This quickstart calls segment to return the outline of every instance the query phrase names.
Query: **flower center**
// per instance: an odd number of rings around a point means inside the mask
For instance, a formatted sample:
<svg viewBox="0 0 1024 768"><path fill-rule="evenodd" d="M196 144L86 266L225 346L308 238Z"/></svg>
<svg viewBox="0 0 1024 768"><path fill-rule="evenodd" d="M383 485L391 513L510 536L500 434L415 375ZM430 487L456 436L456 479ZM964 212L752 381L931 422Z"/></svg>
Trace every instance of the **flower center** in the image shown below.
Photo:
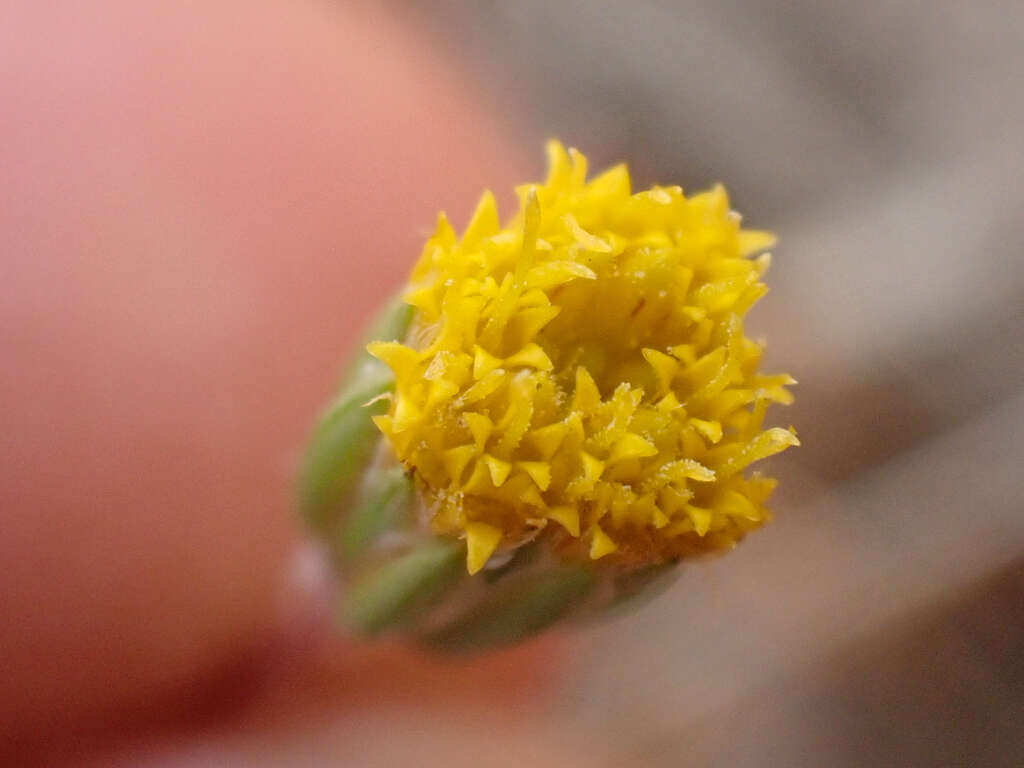
<svg viewBox="0 0 1024 768"><path fill-rule="evenodd" d="M396 372L396 389L390 413L376 420L400 459L418 478L435 530L467 537L470 571L479 569L502 542L511 547L542 534L567 556L647 563L727 546L764 520L771 481L741 476L746 465L796 443L791 431L760 429L768 401L788 402L787 378L757 375L761 348L743 336L742 315L765 291L760 279L768 260L746 258L770 241L762 234L741 231L720 188L687 200L678 188L657 188L632 196L624 168L616 168L585 184L585 168L556 155L547 186L524 190L522 211L507 229L500 229L492 196L485 195L460 241L443 218L413 275L407 300L420 311L407 345L376 342L369 349Z"/></svg>

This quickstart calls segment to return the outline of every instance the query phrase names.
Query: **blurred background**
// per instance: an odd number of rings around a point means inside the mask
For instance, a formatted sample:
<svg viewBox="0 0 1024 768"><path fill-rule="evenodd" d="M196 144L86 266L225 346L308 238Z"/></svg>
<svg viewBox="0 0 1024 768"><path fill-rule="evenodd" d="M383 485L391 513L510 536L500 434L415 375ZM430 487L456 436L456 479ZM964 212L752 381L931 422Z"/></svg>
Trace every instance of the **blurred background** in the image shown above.
<svg viewBox="0 0 1024 768"><path fill-rule="evenodd" d="M558 743L587 745L590 764L665 766L1024 766L1024 7L1018 1L612 0L393 0L380 4L321 0L135 3L110 0L96 6L0 5L0 213L3 367L0 371L0 595L0 763L8 743L29 747L103 723L117 740L141 710L154 721L172 704L190 715L272 688L261 712L309 687L317 714L341 690L392 675L375 704L402 696L423 716L460 698L467 713L502 706ZM571 632L488 671L365 663L354 683L351 669L262 672L280 602L280 576L302 536L289 503L296 456L359 322L407 269L438 206L464 223L482 186L507 194L513 182L543 175L542 142L552 135L586 152L593 168L627 160L639 187L662 181L694 191L721 180L750 226L779 232L767 296L748 319L748 333L768 339L767 368L797 377L796 404L774 418L797 427L804 446L774 460L776 521L723 559L687 566L675 587L621 619ZM193 755L191 765L303 764L311 744L331 766L337 745L301 715L281 725L291 747L259 746L231 761L232 735ZM357 766L411 727L388 715L341 738ZM477 733L472 749L504 751L470 718L415 727L474 756L457 727Z"/></svg>
<svg viewBox="0 0 1024 768"><path fill-rule="evenodd" d="M774 417L797 426L804 446L774 460L782 482L774 502L778 520L725 559L687 568L677 586L638 613L574 639L573 674L548 716L567 720L632 765L1024 765L1024 501L1021 494L1024 416L1024 8L1017 2L892 0L840 3L811 0L654 0L474 2L445 1L409 7L484 80L490 97L519 106L526 147L554 134L586 151L594 168L627 159L640 187L651 182L679 183L689 191L722 180L747 223L780 232L767 296L751 316L748 327L769 340L767 368L790 370L800 382L794 407Z"/></svg>

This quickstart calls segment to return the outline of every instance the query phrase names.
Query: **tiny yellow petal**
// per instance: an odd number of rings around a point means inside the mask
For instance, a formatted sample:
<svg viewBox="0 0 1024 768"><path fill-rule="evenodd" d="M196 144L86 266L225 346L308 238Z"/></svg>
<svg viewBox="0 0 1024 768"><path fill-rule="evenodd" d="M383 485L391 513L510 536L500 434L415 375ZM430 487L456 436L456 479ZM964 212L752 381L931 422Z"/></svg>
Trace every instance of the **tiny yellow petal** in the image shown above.
<svg viewBox="0 0 1024 768"><path fill-rule="evenodd" d="M634 197L643 200L648 200L660 205L669 205L672 201L672 197L667 191L661 188L656 187L639 193Z"/></svg>
<svg viewBox="0 0 1024 768"><path fill-rule="evenodd" d="M516 463L516 466L524 470L539 488L541 491L545 491L549 488L551 481L551 466L546 462L522 461Z"/></svg>
<svg viewBox="0 0 1024 768"><path fill-rule="evenodd" d="M410 305L422 311L432 320L436 319L440 315L441 311L438 299L438 294L433 285L425 285L413 289L407 292L404 296L405 301Z"/></svg>
<svg viewBox="0 0 1024 768"><path fill-rule="evenodd" d="M776 236L771 232L756 230L741 230L737 235L738 245L739 251L741 256L747 256L771 248L776 244L777 240Z"/></svg>
<svg viewBox="0 0 1024 768"><path fill-rule="evenodd" d="M505 368L526 367L531 367L541 371L550 371L553 367L552 362L543 350L536 343L531 343L524 346L521 350L504 361Z"/></svg>
<svg viewBox="0 0 1024 768"><path fill-rule="evenodd" d="M495 199L490 190L486 190L480 199L462 238L463 246L468 247L475 245L482 239L496 234L500 228L500 223Z"/></svg>
<svg viewBox="0 0 1024 768"><path fill-rule="evenodd" d="M585 248L589 250L601 253L609 253L612 249L611 245L604 240L584 230L578 223L573 215L567 213L562 218L563 222L576 241Z"/></svg>
<svg viewBox="0 0 1024 768"><path fill-rule="evenodd" d="M670 413L679 409L681 405L677 397L673 392L670 392L659 400L656 406L658 410L664 413Z"/></svg>
<svg viewBox="0 0 1024 768"><path fill-rule="evenodd" d="M570 147L568 151L572 164L572 181L575 186L579 187L583 185L586 179L588 164L587 158L574 147Z"/></svg>
<svg viewBox="0 0 1024 768"><path fill-rule="evenodd" d="M494 426L492 420L484 414L472 412L467 412L462 415L463 420L473 436L477 450L482 451L493 430Z"/></svg>
<svg viewBox="0 0 1024 768"><path fill-rule="evenodd" d="M600 478L605 468L605 464L591 455L581 451L580 456L583 472L583 476L576 481L576 488L578 493L586 492L592 489Z"/></svg>
<svg viewBox="0 0 1024 768"><path fill-rule="evenodd" d="M559 314L561 308L557 306L528 307L519 311L515 318L522 333L523 340L527 341L532 339Z"/></svg>
<svg viewBox="0 0 1024 768"><path fill-rule="evenodd" d="M527 437L530 442L541 454L545 460L549 460L561 445L569 429L568 425L564 422L557 422L529 432Z"/></svg>
<svg viewBox="0 0 1024 768"><path fill-rule="evenodd" d="M438 242L442 247L449 248L455 245L457 238L455 231L452 227L445 213L441 212L438 216L436 229L432 239Z"/></svg>
<svg viewBox="0 0 1024 768"><path fill-rule="evenodd" d="M772 260L772 254L767 252L762 254L755 259L755 264L758 274L762 276L768 271L771 266Z"/></svg>
<svg viewBox="0 0 1024 768"><path fill-rule="evenodd" d="M476 453L476 448L472 445L466 445L449 449L442 454L442 462L449 477L452 483L458 484L467 465L470 460Z"/></svg>
<svg viewBox="0 0 1024 768"><path fill-rule="evenodd" d="M473 462L473 467L469 477L461 488L462 492L467 495L481 494L490 491L494 486L489 468L482 460L478 459Z"/></svg>
<svg viewBox="0 0 1024 768"><path fill-rule="evenodd" d="M712 443L718 443L721 439L723 434L721 423L717 421L708 421L691 417L689 421L698 432Z"/></svg>
<svg viewBox="0 0 1024 768"><path fill-rule="evenodd" d="M467 569L470 574L474 574L480 571L493 554L502 539L502 533L500 529L481 522L472 522L465 525L467 548Z"/></svg>
<svg viewBox="0 0 1024 768"><path fill-rule="evenodd" d="M668 517L661 508L656 506L653 513L652 522L656 529L660 529L666 526L670 521Z"/></svg>
<svg viewBox="0 0 1024 768"><path fill-rule="evenodd" d="M474 350L473 377L478 380L482 378L487 374L500 367L502 363L500 359L490 354L480 346L476 346Z"/></svg>
<svg viewBox="0 0 1024 768"><path fill-rule="evenodd" d="M577 508L573 506L559 506L547 509L545 513L548 518L556 521L573 537L578 538L580 534L580 525L579 514Z"/></svg>
<svg viewBox="0 0 1024 768"><path fill-rule="evenodd" d="M699 508L692 505L686 505L686 510L687 514L692 521L695 529L699 536L705 536L710 526L712 514L710 510Z"/></svg>
<svg viewBox="0 0 1024 768"><path fill-rule="evenodd" d="M694 306L685 306L680 309L681 312L693 322L698 322L707 316L707 310L703 308Z"/></svg>
<svg viewBox="0 0 1024 768"><path fill-rule="evenodd" d="M482 461L488 469L493 483L496 487L502 486L508 477L512 467L510 463L502 460L490 455L484 455Z"/></svg>
<svg viewBox="0 0 1024 768"><path fill-rule="evenodd" d="M547 289L578 279L595 280L597 276L593 271L584 265L573 261L549 261L535 267L527 274L527 285L533 288Z"/></svg>
<svg viewBox="0 0 1024 768"><path fill-rule="evenodd" d="M680 365L679 361L672 357L655 349L645 348L641 351L643 356L654 370L658 381L660 391L665 392L670 389L674 378L679 369Z"/></svg>
<svg viewBox="0 0 1024 768"><path fill-rule="evenodd" d="M576 386L572 405L572 409L585 413L591 413L600 403L600 394L594 381L587 369L581 366L576 369Z"/></svg>
<svg viewBox="0 0 1024 768"><path fill-rule="evenodd" d="M423 414L414 403L407 399L399 398L392 417L392 430L396 433L406 431L422 421Z"/></svg>
<svg viewBox="0 0 1024 768"><path fill-rule="evenodd" d="M715 472L694 460L687 459L676 462L678 468L681 476L702 482L711 482L715 480Z"/></svg>
<svg viewBox="0 0 1024 768"><path fill-rule="evenodd" d="M596 560L601 558L618 550L618 546L600 527L595 525L592 530L592 540L589 554L590 558Z"/></svg>
<svg viewBox="0 0 1024 768"><path fill-rule="evenodd" d="M627 167L623 162L601 173L588 183L587 192L596 196L618 200L627 198L631 192L630 174Z"/></svg>
<svg viewBox="0 0 1024 768"><path fill-rule="evenodd" d="M411 348L396 342L372 342L365 347L369 353L389 366L394 372L397 380L401 381L411 376L419 364L420 354Z"/></svg>
<svg viewBox="0 0 1024 768"><path fill-rule="evenodd" d="M506 377L506 372L500 368L494 370L487 374L462 394L458 399L459 405L465 405L475 403L495 393L501 386L504 382Z"/></svg>
<svg viewBox="0 0 1024 768"><path fill-rule="evenodd" d="M451 381L444 379L439 379L431 382L425 408L428 412L442 403L452 398L459 390L458 385Z"/></svg>
<svg viewBox="0 0 1024 768"><path fill-rule="evenodd" d="M548 175L545 186L556 188L563 186L567 183L572 168L572 164L568 153L562 143L553 139L547 142L546 147L548 162Z"/></svg>
<svg viewBox="0 0 1024 768"><path fill-rule="evenodd" d="M582 442L585 437L585 430L579 413L573 412L565 420L568 435L571 435L578 442Z"/></svg>
<svg viewBox="0 0 1024 768"><path fill-rule="evenodd" d="M657 454L657 448L639 435L632 433L628 433L616 442L607 460L609 464L631 458L640 458L652 456Z"/></svg>

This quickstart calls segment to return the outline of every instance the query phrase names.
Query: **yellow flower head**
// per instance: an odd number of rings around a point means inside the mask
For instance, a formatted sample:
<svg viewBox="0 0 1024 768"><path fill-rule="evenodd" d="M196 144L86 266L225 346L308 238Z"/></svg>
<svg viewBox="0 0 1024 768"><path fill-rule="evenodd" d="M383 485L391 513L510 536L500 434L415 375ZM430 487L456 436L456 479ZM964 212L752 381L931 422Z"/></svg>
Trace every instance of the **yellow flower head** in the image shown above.
<svg viewBox="0 0 1024 768"><path fill-rule="evenodd" d="M728 547L767 519L764 505L775 481L743 472L751 463L799 443L792 429L762 429L767 404L791 402L790 376L758 373L762 347L744 336L742 316L767 290L761 279L768 266L772 234L742 229L722 187L687 198L679 187L656 187L633 194L627 167L619 164L588 182L585 156L552 140L548 146L550 169L545 184L519 187L520 210L503 229L492 193L485 192L461 239L442 215L412 274L405 300L417 310L406 342L373 342L367 349L395 372L395 391L388 413L375 419L400 461L414 473L435 532L467 538L468 570L476 573L500 547L513 548L540 535L565 559L587 558L632 565L655 563Z"/></svg>

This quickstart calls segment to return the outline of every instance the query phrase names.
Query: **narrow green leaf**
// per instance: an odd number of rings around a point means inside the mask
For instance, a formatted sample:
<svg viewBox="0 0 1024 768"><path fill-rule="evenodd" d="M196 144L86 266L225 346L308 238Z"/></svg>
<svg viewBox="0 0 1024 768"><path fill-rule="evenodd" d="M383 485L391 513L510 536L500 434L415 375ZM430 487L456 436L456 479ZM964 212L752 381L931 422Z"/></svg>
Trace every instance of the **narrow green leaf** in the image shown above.
<svg viewBox="0 0 1024 768"><path fill-rule="evenodd" d="M415 615L423 607L438 597L451 582L462 574L463 547L457 542L438 540L413 550L407 554L381 567L355 588L349 597L346 619L360 632L371 635L404 622Z"/></svg>
<svg viewBox="0 0 1024 768"><path fill-rule="evenodd" d="M631 611L648 603L668 590L676 581L681 571L677 562L659 564L644 566L619 574L614 581L614 596L609 603L593 614L593 619L607 619L618 615L627 608Z"/></svg>
<svg viewBox="0 0 1024 768"><path fill-rule="evenodd" d="M308 524L319 533L328 533L340 512L340 506L358 480L378 442L379 433L371 417L387 412L387 401L379 401L368 406L367 402L393 389L393 377L387 366L367 354L361 348L348 369L343 390L335 402L321 418L306 453L299 481L300 508ZM404 337L414 310L397 296L389 301L372 323L363 340L396 340Z"/></svg>
<svg viewBox="0 0 1024 768"><path fill-rule="evenodd" d="M426 638L428 644L442 651L459 652L478 650L515 643L548 627L567 614L584 598L595 584L594 572L586 565L565 565L539 573L526 574L497 586L482 602Z"/></svg>
<svg viewBox="0 0 1024 768"><path fill-rule="evenodd" d="M308 524L316 530L324 532L336 521L341 503L353 488L377 444L379 433L371 417L387 412L387 402L380 401L367 405L369 401L390 389L391 381L384 378L374 385L370 382L356 382L364 386L348 390L322 418L307 449L300 476L300 507Z"/></svg>
<svg viewBox="0 0 1024 768"><path fill-rule="evenodd" d="M346 557L353 557L387 530L393 529L408 517L413 498L413 484L402 467L394 467L384 470L374 471L364 486L364 499L353 511L347 519L341 535L341 552Z"/></svg>

